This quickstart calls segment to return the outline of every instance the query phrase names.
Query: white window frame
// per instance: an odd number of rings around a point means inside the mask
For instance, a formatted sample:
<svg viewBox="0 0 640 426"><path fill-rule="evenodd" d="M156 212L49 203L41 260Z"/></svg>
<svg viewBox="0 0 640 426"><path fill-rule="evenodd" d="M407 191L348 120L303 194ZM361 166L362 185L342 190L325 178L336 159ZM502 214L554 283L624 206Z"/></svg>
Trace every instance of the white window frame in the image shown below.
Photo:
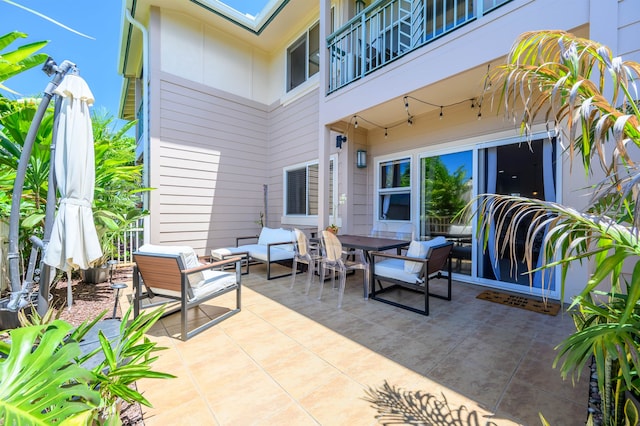
<svg viewBox="0 0 640 426"><path fill-rule="evenodd" d="M285 54L285 64L286 92L288 93L298 88L308 81L315 75L319 74L319 63L318 66L318 71L310 74L309 68L310 54L309 48L310 44L309 40L311 31L314 27L318 26L318 35L319 33L319 21L316 21L306 29L303 35L297 38L294 42L287 46ZM304 80L292 87L291 78L291 67L290 60L292 47L302 44L304 44L305 54L305 61ZM320 53L320 40L318 40L318 56ZM319 55L318 60L319 62Z"/></svg>
<svg viewBox="0 0 640 426"><path fill-rule="evenodd" d="M303 214L287 215L287 201L288 197L287 190L287 172L304 168L308 169L309 166L320 164L318 160L314 160L300 163L283 168L283 213L281 219L281 224L318 226L318 215ZM339 218L336 222L331 214L333 214L331 206L338 204L338 181L337 177L338 173L338 156L334 154L329 157L329 165L333 164L332 169L330 167L330 173L332 172L329 191L330 203L327 208L331 213L330 219L331 223L339 223ZM307 197L309 192L307 187L306 191Z"/></svg>
<svg viewBox="0 0 640 426"><path fill-rule="evenodd" d="M413 155L405 154L383 159L376 162L376 181L374 209L374 222L395 223L412 223L412 219L414 216L414 208L413 204L414 194L414 189L415 171L413 170L415 161ZM387 194L391 195L396 194L409 194L410 203L409 218L407 219L384 219L380 217L380 202L381 196L386 195ZM387 188L382 188L381 181L383 173L382 172L382 166L385 164L398 161L409 161L409 168L411 175L409 187Z"/></svg>

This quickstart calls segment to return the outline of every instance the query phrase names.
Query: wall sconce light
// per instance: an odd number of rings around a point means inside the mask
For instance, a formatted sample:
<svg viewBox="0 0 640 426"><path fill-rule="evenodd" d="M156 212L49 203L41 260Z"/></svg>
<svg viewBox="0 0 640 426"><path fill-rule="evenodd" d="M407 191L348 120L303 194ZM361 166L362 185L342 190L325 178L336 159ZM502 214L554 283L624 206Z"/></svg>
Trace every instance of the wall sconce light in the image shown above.
<svg viewBox="0 0 640 426"><path fill-rule="evenodd" d="M337 135L336 138L336 147L340 149L342 148L342 144L347 142L347 137L342 135Z"/></svg>
<svg viewBox="0 0 640 426"><path fill-rule="evenodd" d="M367 168L366 153L367 155L366 150L364 150L359 149L356 153L356 164L357 168Z"/></svg>

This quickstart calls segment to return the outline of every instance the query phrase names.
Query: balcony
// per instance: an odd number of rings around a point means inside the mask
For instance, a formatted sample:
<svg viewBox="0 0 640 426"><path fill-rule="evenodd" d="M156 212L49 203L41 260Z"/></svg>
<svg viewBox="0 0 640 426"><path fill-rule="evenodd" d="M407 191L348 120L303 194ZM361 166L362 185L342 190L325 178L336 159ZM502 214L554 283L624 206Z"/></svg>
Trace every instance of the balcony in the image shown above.
<svg viewBox="0 0 640 426"><path fill-rule="evenodd" d="M389 63L447 34L511 1L512 0L379 0L354 17L341 28L328 37L329 63L329 94L383 67Z"/></svg>

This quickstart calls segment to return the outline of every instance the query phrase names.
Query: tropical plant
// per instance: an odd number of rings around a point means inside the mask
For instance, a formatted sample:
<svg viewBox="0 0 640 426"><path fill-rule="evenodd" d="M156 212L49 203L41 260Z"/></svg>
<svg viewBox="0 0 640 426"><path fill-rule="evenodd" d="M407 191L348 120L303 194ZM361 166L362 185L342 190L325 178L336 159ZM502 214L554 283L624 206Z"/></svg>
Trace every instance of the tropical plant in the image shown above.
<svg viewBox="0 0 640 426"><path fill-rule="evenodd" d="M90 412L100 405L100 393L89 385L95 380L92 372L77 364L74 359L82 354L78 341L68 337L73 333L73 327L65 321L56 320L48 324L20 327L10 331L10 343L0 343L0 423L9 425L18 424L47 425L56 423L63 424L65 419L86 412Z"/></svg>
<svg viewBox="0 0 640 426"><path fill-rule="evenodd" d="M98 263L103 264L117 253L118 247L115 241L115 237L149 212L139 209L140 193L149 190L141 187L142 165L135 165L135 139L126 133L136 122L130 122L118 129L114 129L114 118L105 112L92 112L92 120L96 166L96 177L94 201L94 219L102 247L104 256ZM29 248L28 235L42 235L46 210L46 202L50 161L50 149L53 121L53 111L51 107L43 118L37 133L26 174L21 203L20 246L22 252L27 253ZM13 191L13 183L24 141L40 99L12 100L0 98L0 210L9 212L11 207L11 195Z"/></svg>
<svg viewBox="0 0 640 426"><path fill-rule="evenodd" d="M97 232L101 242L103 257L96 263L103 264L116 255L119 249L116 238L140 219L148 215L148 211L140 208L142 193L151 189L142 187L142 165L136 163L135 153L136 141L126 133L135 125L135 121L128 122L118 130L114 130L114 117L106 113L94 113L92 118L96 164L96 175L94 206L94 218Z"/></svg>
<svg viewBox="0 0 640 426"><path fill-rule="evenodd" d="M164 314L163 308L147 312L143 312L135 318L130 320L133 308L131 305L121 320L119 334L117 340L111 343L101 330L98 334L100 347L77 361L82 364L97 354L101 354L104 360L92 369L95 379L92 387L100 392L101 400L98 410L99 420L119 419L119 402L123 400L130 403L138 403L151 407L151 403L137 390L130 388L131 384L140 379L160 379L175 378L171 374L154 371L150 368L159 357L151 355L166 348L158 346L145 335L149 330Z"/></svg>
<svg viewBox="0 0 640 426"><path fill-rule="evenodd" d="M28 424L32 425L67 424L96 424L120 425L119 401L135 402L151 406L147 398L128 386L140 378L174 378L170 374L153 371L151 367L158 357L151 354L164 349L148 339L145 334L164 313L163 309L143 313L130 322L131 307L122 319L118 338L111 343L100 329L98 333L100 347L83 355L79 343L91 329L99 324L106 311L75 328L65 321L53 318L52 309L42 317L35 315L28 319L21 317L23 326L10 331L8 341L0 340L0 424ZM104 359L91 369L86 368L85 363L97 356Z"/></svg>
<svg viewBox="0 0 640 426"><path fill-rule="evenodd" d="M40 41L23 45L12 51L3 51L10 45L18 39L27 37L27 35L17 31L13 31L0 37L0 88L15 94L15 92L2 84L3 82L14 76L39 65L45 62L48 56L47 54L36 54L36 52L44 47L49 42L45 41Z"/></svg>
<svg viewBox="0 0 640 426"><path fill-rule="evenodd" d="M560 268L561 298L565 297L565 282L570 265L575 261L591 260L594 270L581 292L573 299L570 309L577 327L577 332L560 344L554 365L560 365L562 376L577 379L587 363L593 358L597 366L598 384L602 399L604 425L623 424L624 390L639 392L640 351L640 318L638 314L640 295L640 235L639 192L640 173L630 154L629 145L640 147L640 113L638 109L636 83L640 77L640 64L614 58L607 46L560 31L536 31L522 34L513 45L505 65L498 68L490 77L507 114L519 122L523 133L530 134L535 123L548 123L564 141L568 157L581 159L586 178L594 182L594 167L599 163L607 177L594 183L592 200L583 212L558 203L520 197L485 194L477 199L479 230L484 236L485 248L510 252L515 263L516 234L521 226L527 231L525 259L530 271L535 270L534 240L542 235L542 268ZM493 222L497 233L507 235L499 247L489 247L488 234ZM626 279L622 272L626 261L632 266L632 272Z"/></svg>

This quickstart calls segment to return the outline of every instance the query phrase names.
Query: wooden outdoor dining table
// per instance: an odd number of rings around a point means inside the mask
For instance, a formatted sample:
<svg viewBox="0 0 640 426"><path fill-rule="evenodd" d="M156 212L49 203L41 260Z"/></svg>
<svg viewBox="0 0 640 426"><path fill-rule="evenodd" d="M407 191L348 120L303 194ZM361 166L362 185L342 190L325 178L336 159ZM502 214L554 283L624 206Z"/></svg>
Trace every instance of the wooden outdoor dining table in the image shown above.
<svg viewBox="0 0 640 426"><path fill-rule="evenodd" d="M401 249L408 246L410 243L409 241L385 238L351 235L336 235L344 248L359 249L363 250L366 260L370 263L371 261L370 252L375 251L384 251L392 249L397 249L397 254L401 254ZM368 289L364 289L364 297L368 297Z"/></svg>

